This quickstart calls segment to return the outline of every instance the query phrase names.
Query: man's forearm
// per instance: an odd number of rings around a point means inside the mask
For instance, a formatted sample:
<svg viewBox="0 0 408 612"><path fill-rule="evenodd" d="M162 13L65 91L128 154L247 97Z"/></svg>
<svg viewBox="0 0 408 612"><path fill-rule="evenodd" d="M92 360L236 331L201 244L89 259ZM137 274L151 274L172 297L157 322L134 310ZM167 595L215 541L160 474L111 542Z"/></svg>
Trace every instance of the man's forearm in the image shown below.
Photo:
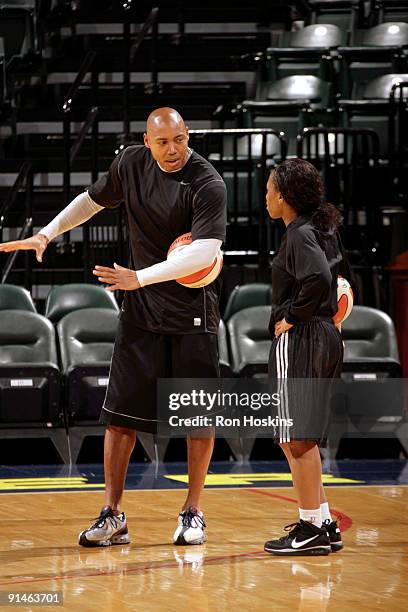
<svg viewBox="0 0 408 612"><path fill-rule="evenodd" d="M86 191L80 194L65 208L45 227L40 230L39 234L47 239L47 243L56 237L82 224L104 208L92 200Z"/></svg>
<svg viewBox="0 0 408 612"><path fill-rule="evenodd" d="M223 241L216 239L199 239L186 246L174 255L172 258L136 272L139 282L142 287L148 285L173 280L191 274L212 264L213 261L221 247Z"/></svg>

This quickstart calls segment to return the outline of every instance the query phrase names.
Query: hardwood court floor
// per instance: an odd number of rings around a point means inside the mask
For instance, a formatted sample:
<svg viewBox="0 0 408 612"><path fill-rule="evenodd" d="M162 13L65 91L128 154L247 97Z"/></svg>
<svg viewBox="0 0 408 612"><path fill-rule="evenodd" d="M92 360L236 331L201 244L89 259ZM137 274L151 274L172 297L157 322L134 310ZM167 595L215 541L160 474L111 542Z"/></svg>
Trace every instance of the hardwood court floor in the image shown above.
<svg viewBox="0 0 408 612"><path fill-rule="evenodd" d="M0 523L0 591L63 591L64 601L63 610L118 612L133 610L187 611L280 610L312 611L389 610L393 612L405 610L408 596L408 486L357 487L330 487L329 492L331 504L342 520L345 550L327 557L278 558L263 553L263 543L273 535L281 535L282 527L296 520L296 509L291 488L245 488L205 490L204 498L209 540L204 546L176 547L171 544L176 515L186 493L182 490L135 490L126 492L124 508L128 515L132 544L101 549L86 549L76 546L77 534L97 513L102 504L102 492L59 492L5 494L1 495Z"/></svg>

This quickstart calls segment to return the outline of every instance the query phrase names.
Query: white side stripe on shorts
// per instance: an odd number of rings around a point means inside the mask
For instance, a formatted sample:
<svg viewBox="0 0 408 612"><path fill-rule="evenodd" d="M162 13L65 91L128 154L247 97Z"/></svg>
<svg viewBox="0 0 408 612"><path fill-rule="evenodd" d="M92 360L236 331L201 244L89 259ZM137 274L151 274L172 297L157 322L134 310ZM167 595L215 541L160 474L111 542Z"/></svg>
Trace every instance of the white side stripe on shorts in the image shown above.
<svg viewBox="0 0 408 612"><path fill-rule="evenodd" d="M278 409L278 413L279 419L289 419L289 410L287 384L288 360L288 333L284 332L279 338L276 348L276 359L278 383L278 392L280 395L281 400ZM279 442L283 443L291 441L290 440L289 426L279 424Z"/></svg>

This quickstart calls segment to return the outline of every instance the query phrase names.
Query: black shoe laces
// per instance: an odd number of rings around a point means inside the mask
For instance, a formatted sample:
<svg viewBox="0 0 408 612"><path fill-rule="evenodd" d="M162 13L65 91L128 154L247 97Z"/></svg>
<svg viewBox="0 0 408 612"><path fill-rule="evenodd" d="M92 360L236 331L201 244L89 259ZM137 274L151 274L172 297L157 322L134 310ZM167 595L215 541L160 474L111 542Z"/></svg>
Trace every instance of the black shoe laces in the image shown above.
<svg viewBox="0 0 408 612"><path fill-rule="evenodd" d="M204 520L200 515L193 511L189 508L189 509L183 512L182 515L182 525L185 527L191 527L194 519L195 524L194 526L203 528L206 527L205 521Z"/></svg>
<svg viewBox="0 0 408 612"><path fill-rule="evenodd" d="M298 522L294 523L285 526L284 529L286 531L290 533L287 535L292 535L292 533L296 532L301 528L301 524Z"/></svg>
<svg viewBox="0 0 408 612"><path fill-rule="evenodd" d="M108 520L110 525L113 528L117 528L119 524L118 517L114 516L111 508L107 508L102 510L99 516L95 521L95 522L90 529L97 528L103 528Z"/></svg>
<svg viewBox="0 0 408 612"><path fill-rule="evenodd" d="M296 536L296 535L301 528L301 524L298 522L287 525L287 526L284 527L284 531L289 532L287 535L283 536L277 541L282 542L288 540L286 539L292 536Z"/></svg>

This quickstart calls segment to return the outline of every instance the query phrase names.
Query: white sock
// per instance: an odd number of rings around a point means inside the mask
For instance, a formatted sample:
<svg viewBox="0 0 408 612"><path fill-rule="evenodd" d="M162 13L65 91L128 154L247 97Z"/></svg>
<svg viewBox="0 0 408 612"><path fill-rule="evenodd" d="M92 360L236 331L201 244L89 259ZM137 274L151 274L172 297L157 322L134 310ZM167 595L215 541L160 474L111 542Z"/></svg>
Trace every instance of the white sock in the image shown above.
<svg viewBox="0 0 408 612"><path fill-rule="evenodd" d="M321 514L322 522L328 521L331 523L333 519L332 518L330 511L328 502L324 502L323 504L322 502L320 506L321 510Z"/></svg>
<svg viewBox="0 0 408 612"><path fill-rule="evenodd" d="M303 509L299 508L299 515L301 520L306 521L311 523L315 526L320 528L322 525L322 518L321 509L320 507L316 509Z"/></svg>

